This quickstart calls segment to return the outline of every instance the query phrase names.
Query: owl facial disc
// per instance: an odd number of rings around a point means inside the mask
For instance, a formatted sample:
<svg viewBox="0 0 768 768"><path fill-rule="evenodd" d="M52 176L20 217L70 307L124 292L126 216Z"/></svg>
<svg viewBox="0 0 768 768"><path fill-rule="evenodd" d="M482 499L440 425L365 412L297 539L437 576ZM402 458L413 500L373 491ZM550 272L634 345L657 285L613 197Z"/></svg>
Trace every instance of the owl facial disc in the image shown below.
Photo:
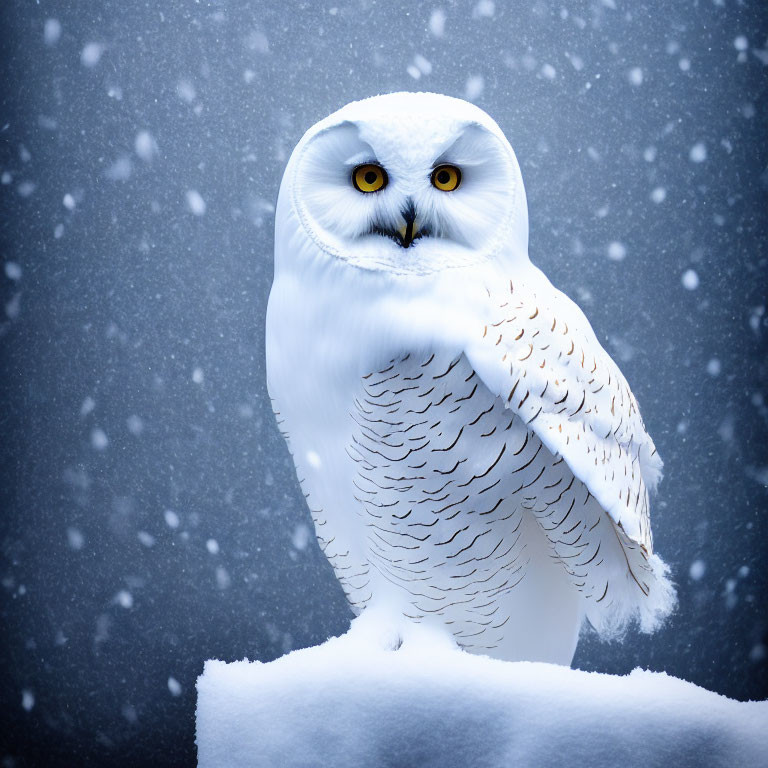
<svg viewBox="0 0 768 768"><path fill-rule="evenodd" d="M422 275L438 273L446 269L500 261L524 264L527 260L527 209L519 168L512 149L498 126L485 113L468 103L435 94L400 93L352 103L310 128L293 153L285 180L287 196L305 232L325 255L368 269Z"/></svg>

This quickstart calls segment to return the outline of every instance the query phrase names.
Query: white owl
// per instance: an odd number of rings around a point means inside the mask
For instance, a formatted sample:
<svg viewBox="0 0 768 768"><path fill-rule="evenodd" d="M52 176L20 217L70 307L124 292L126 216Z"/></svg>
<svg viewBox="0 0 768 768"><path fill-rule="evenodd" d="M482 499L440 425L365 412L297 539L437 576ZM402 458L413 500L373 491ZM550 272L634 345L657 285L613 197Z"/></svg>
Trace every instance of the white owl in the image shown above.
<svg viewBox="0 0 768 768"><path fill-rule="evenodd" d="M671 611L675 598L664 563L652 552L648 493L659 481L662 465L625 378L598 342L584 314L529 261L527 200L516 156L496 123L479 108L458 99L427 93L393 93L349 104L309 129L292 154L281 184L276 216L275 271L267 315L268 388L314 520L317 537L355 612L385 616L401 638L417 623L449 632L462 648L510 660L540 660L570 665L584 617L604 635L618 632L633 618L649 632Z"/></svg>

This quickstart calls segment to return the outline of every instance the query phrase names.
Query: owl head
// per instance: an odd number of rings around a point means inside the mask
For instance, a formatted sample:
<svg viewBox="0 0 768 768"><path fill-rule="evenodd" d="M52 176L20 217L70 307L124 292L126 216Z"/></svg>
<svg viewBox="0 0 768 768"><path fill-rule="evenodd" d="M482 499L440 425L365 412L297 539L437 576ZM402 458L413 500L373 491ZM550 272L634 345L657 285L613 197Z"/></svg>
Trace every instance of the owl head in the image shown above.
<svg viewBox="0 0 768 768"><path fill-rule="evenodd" d="M305 233L323 254L368 269L425 274L455 266L469 266L492 258L527 259L528 221L524 187L515 154L497 124L480 108L459 99L433 93L399 93L382 95L349 104L310 128L294 150L283 180L278 207L278 245L285 240L279 230L289 219L297 231Z"/></svg>

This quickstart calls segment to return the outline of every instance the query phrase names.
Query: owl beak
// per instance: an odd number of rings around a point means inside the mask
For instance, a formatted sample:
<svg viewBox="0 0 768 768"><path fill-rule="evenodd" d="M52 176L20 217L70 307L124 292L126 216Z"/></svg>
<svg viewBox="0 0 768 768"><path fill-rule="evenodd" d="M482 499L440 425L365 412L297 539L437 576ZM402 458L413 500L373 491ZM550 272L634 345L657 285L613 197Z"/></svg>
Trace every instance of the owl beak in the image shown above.
<svg viewBox="0 0 768 768"><path fill-rule="evenodd" d="M410 247L413 242L417 237L419 232L419 226L416 221L416 212L413 204L410 200L408 206L401 212L405 223L397 229L400 239L400 245L404 248Z"/></svg>

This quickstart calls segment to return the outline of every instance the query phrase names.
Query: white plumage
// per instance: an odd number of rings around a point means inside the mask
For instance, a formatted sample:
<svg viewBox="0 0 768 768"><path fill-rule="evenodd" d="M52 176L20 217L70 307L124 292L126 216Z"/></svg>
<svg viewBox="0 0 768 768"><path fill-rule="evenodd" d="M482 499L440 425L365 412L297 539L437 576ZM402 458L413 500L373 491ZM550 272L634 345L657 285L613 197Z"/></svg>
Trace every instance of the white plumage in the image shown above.
<svg viewBox="0 0 768 768"><path fill-rule="evenodd" d="M387 630L401 639L415 623L444 628L464 648L504 658L570 663L584 616L603 634L614 634L635 618L643 631L652 631L674 606L674 593L661 560L652 551L648 496L661 475L661 463L624 377L597 340L584 314L529 261L527 203L516 156L496 124L480 109L463 101L433 94L396 93L350 104L309 129L293 152L281 185L276 217L275 276L267 317L268 388L314 519L317 536L355 611L384 618Z"/></svg>

